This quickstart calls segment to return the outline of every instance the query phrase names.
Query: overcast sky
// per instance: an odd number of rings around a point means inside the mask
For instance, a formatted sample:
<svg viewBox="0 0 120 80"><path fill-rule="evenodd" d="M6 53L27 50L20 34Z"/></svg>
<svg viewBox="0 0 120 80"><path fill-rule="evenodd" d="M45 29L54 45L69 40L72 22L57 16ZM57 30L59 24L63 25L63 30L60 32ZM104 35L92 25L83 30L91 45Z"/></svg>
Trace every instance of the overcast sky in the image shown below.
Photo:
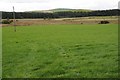
<svg viewBox="0 0 120 80"><path fill-rule="evenodd" d="M12 6L15 6L15 11L19 12L24 11L40 10L45 10L59 8L65 8L80 9L84 9L99 10L112 9L116 9L118 8L118 4L119 0L0 0L0 11L12 11Z"/></svg>

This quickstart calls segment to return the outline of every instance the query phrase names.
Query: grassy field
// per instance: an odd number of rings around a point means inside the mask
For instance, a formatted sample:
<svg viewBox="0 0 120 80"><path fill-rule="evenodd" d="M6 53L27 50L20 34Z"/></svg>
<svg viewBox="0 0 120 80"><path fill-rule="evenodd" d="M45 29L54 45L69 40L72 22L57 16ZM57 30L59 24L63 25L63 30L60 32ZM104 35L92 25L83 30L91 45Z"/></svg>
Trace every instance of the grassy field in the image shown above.
<svg viewBox="0 0 120 80"><path fill-rule="evenodd" d="M14 27L3 27L3 77L6 78L17 78L21 77L26 78L65 78L69 77L70 78L114 78L118 77L118 26L114 24L100 25L96 24L98 25L48 25L30 26L26 27L28 26L17 27L17 32L13 32Z"/></svg>

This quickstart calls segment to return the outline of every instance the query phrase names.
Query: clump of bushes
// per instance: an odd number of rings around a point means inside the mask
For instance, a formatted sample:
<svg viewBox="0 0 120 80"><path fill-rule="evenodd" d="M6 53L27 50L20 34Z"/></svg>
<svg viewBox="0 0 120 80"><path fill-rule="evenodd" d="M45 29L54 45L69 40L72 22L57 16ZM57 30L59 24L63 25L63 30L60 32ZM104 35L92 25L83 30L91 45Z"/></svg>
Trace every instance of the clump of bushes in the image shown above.
<svg viewBox="0 0 120 80"><path fill-rule="evenodd" d="M99 25L100 24L109 24L111 22L107 21L100 21Z"/></svg>
<svg viewBox="0 0 120 80"><path fill-rule="evenodd" d="M13 20L4 20L3 19L2 24L9 24L13 22Z"/></svg>

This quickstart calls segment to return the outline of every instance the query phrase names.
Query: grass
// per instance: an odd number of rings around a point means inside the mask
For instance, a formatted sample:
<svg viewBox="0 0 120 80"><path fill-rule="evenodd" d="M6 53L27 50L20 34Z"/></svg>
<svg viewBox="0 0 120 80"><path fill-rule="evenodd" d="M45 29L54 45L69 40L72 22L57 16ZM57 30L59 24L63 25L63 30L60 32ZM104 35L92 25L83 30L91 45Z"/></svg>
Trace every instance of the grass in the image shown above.
<svg viewBox="0 0 120 80"><path fill-rule="evenodd" d="M28 26L17 27L17 32L13 32L14 27L4 27L3 30L3 77L6 78L21 78L19 77L26 78L77 78L117 78L118 76L118 29L117 25L113 24L110 24L106 25L46 25L32 26L26 27Z"/></svg>

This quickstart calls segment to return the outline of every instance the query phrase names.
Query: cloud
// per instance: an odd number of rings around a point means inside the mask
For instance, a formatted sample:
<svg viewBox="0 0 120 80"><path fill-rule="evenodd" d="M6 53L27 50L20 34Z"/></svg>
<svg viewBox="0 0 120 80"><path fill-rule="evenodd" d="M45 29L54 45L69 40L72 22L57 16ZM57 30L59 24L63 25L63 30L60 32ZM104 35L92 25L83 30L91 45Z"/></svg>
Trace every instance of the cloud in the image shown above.
<svg viewBox="0 0 120 80"><path fill-rule="evenodd" d="M12 3L43 3L51 1L52 0L1 0L1 2Z"/></svg>
<svg viewBox="0 0 120 80"><path fill-rule="evenodd" d="M119 0L103 0L105 1L101 0L91 0L93 1L87 0L1 0L0 3L0 11L12 11L12 6L15 6L16 11L24 11L39 10L59 8L66 8L81 9L88 9L97 10L112 9L118 8L118 4Z"/></svg>
<svg viewBox="0 0 120 80"><path fill-rule="evenodd" d="M57 0L55 1L49 2L48 6L50 4L52 8L56 7L57 8L61 8L59 7L66 8L71 8L84 9L107 9L118 8L118 1L120 0L103 0L105 1L101 0L91 0L93 1L87 0Z"/></svg>

